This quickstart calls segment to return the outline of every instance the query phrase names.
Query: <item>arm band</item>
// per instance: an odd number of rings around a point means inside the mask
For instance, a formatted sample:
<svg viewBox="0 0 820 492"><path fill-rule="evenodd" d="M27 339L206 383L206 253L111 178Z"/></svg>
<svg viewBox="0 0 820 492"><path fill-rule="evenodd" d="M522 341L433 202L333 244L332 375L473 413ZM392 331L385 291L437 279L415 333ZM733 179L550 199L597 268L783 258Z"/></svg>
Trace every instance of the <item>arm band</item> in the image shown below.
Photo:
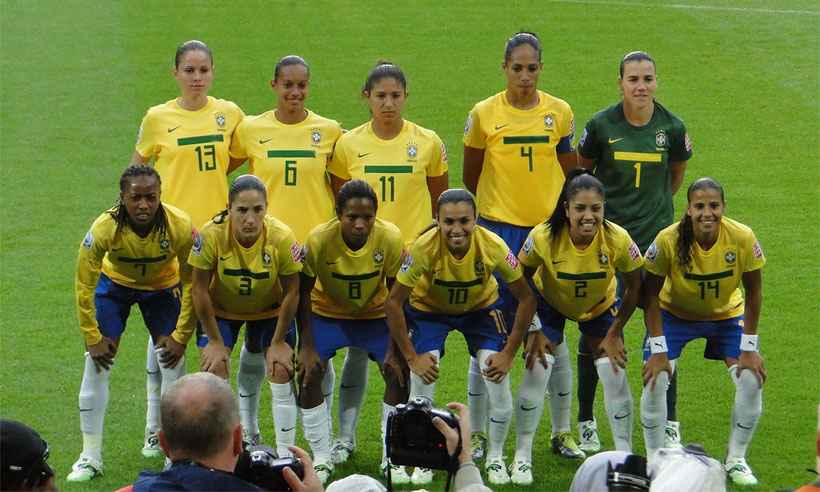
<svg viewBox="0 0 820 492"><path fill-rule="evenodd" d="M745 333L741 335L740 349L741 351L756 352L758 351L758 334L750 335Z"/></svg>
<svg viewBox="0 0 820 492"><path fill-rule="evenodd" d="M651 354L666 353L668 352L667 342L665 336L662 335L657 337L649 337L648 340L649 345Z"/></svg>

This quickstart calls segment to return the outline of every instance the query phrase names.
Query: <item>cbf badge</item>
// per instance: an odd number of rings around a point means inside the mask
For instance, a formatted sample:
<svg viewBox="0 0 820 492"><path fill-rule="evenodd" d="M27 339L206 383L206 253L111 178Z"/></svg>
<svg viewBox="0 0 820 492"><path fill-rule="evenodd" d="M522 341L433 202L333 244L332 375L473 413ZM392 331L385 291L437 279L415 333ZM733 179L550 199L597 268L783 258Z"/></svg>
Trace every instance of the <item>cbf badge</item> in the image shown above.
<svg viewBox="0 0 820 492"><path fill-rule="evenodd" d="M168 250L170 246L170 241L166 238L164 238L160 240L159 244L162 251L166 251Z"/></svg>
<svg viewBox="0 0 820 492"><path fill-rule="evenodd" d="M270 254L266 251L262 254L263 264L266 267L270 266L272 258Z"/></svg>
<svg viewBox="0 0 820 492"><path fill-rule="evenodd" d="M725 254L725 260L728 265L732 265L735 263L736 259L736 253L733 251L727 251Z"/></svg>
<svg viewBox="0 0 820 492"><path fill-rule="evenodd" d="M664 147L664 149L667 145L667 138L666 134L664 130L658 130L656 133L656 146L659 147Z"/></svg>
<svg viewBox="0 0 820 492"><path fill-rule="evenodd" d="M220 129L224 129L226 124L226 117L221 113L216 113L215 116L215 120L217 125Z"/></svg>
<svg viewBox="0 0 820 492"><path fill-rule="evenodd" d="M600 265L605 266L607 266L609 264L609 260L608 256L604 253L601 253L599 256L599 261Z"/></svg>
<svg viewBox="0 0 820 492"><path fill-rule="evenodd" d="M321 140L321 134L319 130L317 129L313 129L311 133L311 139L314 145L315 144L319 144Z"/></svg>
<svg viewBox="0 0 820 492"><path fill-rule="evenodd" d="M412 142L408 144L407 149L407 155L409 160L414 160L417 156L417 152L418 152L416 144Z"/></svg>
<svg viewBox="0 0 820 492"><path fill-rule="evenodd" d="M485 272L485 267L482 260L481 259L477 259L474 264L474 268L476 276L483 276Z"/></svg>
<svg viewBox="0 0 820 492"><path fill-rule="evenodd" d="M382 264L384 260L384 253L382 249L376 249L373 254L373 259L374 263L378 264Z"/></svg>
<svg viewBox="0 0 820 492"><path fill-rule="evenodd" d="M544 123L545 129L549 130L553 129L554 125L554 118L552 114L548 114L544 116Z"/></svg>

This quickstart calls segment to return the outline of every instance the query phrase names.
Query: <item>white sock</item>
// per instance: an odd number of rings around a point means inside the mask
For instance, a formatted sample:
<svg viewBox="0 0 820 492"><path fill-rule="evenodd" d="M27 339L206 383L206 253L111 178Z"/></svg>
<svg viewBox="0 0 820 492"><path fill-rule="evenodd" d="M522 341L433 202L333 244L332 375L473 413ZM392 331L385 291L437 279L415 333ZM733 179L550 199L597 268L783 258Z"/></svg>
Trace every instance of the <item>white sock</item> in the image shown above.
<svg viewBox="0 0 820 492"><path fill-rule="evenodd" d="M419 396L427 397L429 399L434 402L434 398L436 382L429 384L425 384L422 379L411 371L410 372L410 382L411 382L409 399L411 400ZM439 362L438 366L440 367L440 351L435 350L430 352Z"/></svg>
<svg viewBox="0 0 820 492"><path fill-rule="evenodd" d="M166 368L160 364L160 372L162 380L161 389L161 394L164 394L171 385L178 379L185 375L186 371L186 360L184 354L179 360L177 364L174 368ZM156 356L159 360L162 350L162 349L156 349Z"/></svg>
<svg viewBox="0 0 820 492"><path fill-rule="evenodd" d="M355 444L356 429L368 381L368 356L366 352L355 347L348 347L342 370L341 382L339 388L339 439Z"/></svg>
<svg viewBox="0 0 820 492"><path fill-rule="evenodd" d="M264 352L255 353L251 352L243 345L240 353L239 366L237 377L237 388L239 404L240 421L245 433L251 437L260 433L258 419L261 388L262 383L265 378L266 364Z"/></svg>
<svg viewBox="0 0 820 492"><path fill-rule="evenodd" d="M488 442L487 459L499 458L503 457L504 446L508 433L513 410L513 404L509 376L505 376L501 382L497 383L485 378L485 384L487 389L489 422L488 423ZM477 354L481 369L487 368L487 357L498 352L482 349Z"/></svg>
<svg viewBox="0 0 820 492"><path fill-rule="evenodd" d="M101 461L101 454L104 420L109 397L109 382L110 370L103 370L98 373L90 354L86 352L83 377L79 394L79 404L81 429L83 436L83 450L82 455Z"/></svg>
<svg viewBox="0 0 820 492"><path fill-rule="evenodd" d="M297 409L295 396L292 390L292 386L289 381L288 383L270 383L272 395L272 402L273 418L275 429L277 453L280 457L289 457L293 454L287 448L295 445L296 435Z"/></svg>
<svg viewBox="0 0 820 492"><path fill-rule="evenodd" d="M596 370L603 385L605 406L613 436L616 450L621 451L632 452L632 423L633 419L632 412L633 400L627 380L625 369L619 367L617 374L613 370L609 357L602 357L595 360Z"/></svg>
<svg viewBox="0 0 820 492"><path fill-rule="evenodd" d="M735 399L732 414L732 422L727 456L727 460L744 458L749 444L754 434L757 423L762 411L762 390L753 371L747 369L742 371L737 376L737 365L729 367L729 374L736 387Z"/></svg>
<svg viewBox="0 0 820 492"><path fill-rule="evenodd" d="M149 432L158 432L160 429L160 407L162 376L160 372L160 367L156 356L153 341L149 335L147 342L146 363L146 392L147 396L146 403L146 430Z"/></svg>
<svg viewBox="0 0 820 492"><path fill-rule="evenodd" d="M475 432L487 433L487 400L486 389L479 365L478 361L475 357L471 357L468 375L467 403L469 408L471 429Z"/></svg>
<svg viewBox="0 0 820 492"><path fill-rule="evenodd" d="M331 462L330 455L330 436L328 432L328 426L326 421L328 417L326 406L324 400L317 406L310 409L302 409L302 414L305 440L307 440L313 452L313 459L314 463L323 463L328 464Z"/></svg>
<svg viewBox="0 0 820 492"><path fill-rule="evenodd" d="M326 370L322 380L321 387L322 392L328 414L328 431L330 436L333 436L333 402L335 383L335 369L332 360L328 360Z"/></svg>
<svg viewBox="0 0 820 492"><path fill-rule="evenodd" d="M650 389L651 383L644 386L642 392L640 406L640 420L643 430L647 459L651 460L655 451L660 448L664 447L665 435L665 429L667 414L666 393L669 383L670 378L668 373L664 371L658 374L655 381L655 385L654 389Z"/></svg>
<svg viewBox="0 0 820 492"><path fill-rule="evenodd" d="M516 443L515 460L532 462L532 447L535 434L543 412L544 402L544 396L547 390L547 386L555 359L552 355L547 354L548 369L546 369L537 361L532 370L524 370L521 383L519 389L517 403L515 408L516 422Z"/></svg>
<svg viewBox="0 0 820 492"><path fill-rule="evenodd" d="M549 399L551 414L552 437L562 432L567 432L571 430L570 418L572 399L573 376L568 347L565 341L555 347L554 356L555 360L548 383Z"/></svg>
<svg viewBox="0 0 820 492"><path fill-rule="evenodd" d="M386 447L385 449L386 436L387 420L389 415L395 410L395 406L389 404L383 401L382 415L381 426L381 436L382 450L381 463L386 463Z"/></svg>

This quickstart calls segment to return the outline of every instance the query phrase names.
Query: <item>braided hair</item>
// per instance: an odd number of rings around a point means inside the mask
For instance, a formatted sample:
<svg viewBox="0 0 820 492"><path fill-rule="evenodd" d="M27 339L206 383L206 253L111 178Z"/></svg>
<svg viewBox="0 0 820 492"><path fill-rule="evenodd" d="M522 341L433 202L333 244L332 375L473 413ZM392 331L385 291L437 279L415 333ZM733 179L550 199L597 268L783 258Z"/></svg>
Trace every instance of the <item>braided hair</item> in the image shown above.
<svg viewBox="0 0 820 492"><path fill-rule="evenodd" d="M121 195L126 192L128 185L132 179L142 176L153 177L156 179L158 185L161 186L161 179L154 167L141 164L129 165L123 172L120 178L119 185ZM109 210L109 214L113 217L117 225L116 232L119 233L125 226L130 225L130 220L127 209L121 198L119 198L112 209ZM167 215L161 202L160 202L153 221L152 227L156 229L161 236L167 233Z"/></svg>
<svg viewBox="0 0 820 492"><path fill-rule="evenodd" d="M678 237L676 246L677 252L677 259L683 271L688 271L691 266L691 254L692 246L695 240L692 219L685 211L678 225ZM704 177L698 179L691 184L687 191L687 199L690 203L692 195L695 191L710 189L718 191L720 195L722 203L725 203L724 190L722 186L715 180L709 177Z"/></svg>

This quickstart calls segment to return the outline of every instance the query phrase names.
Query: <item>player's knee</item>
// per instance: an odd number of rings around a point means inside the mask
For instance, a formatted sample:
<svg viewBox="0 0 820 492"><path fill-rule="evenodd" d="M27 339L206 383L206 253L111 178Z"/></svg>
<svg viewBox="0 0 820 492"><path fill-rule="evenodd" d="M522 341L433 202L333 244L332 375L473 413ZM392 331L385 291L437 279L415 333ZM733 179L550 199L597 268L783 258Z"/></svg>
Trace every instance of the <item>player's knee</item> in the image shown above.
<svg viewBox="0 0 820 492"><path fill-rule="evenodd" d="M273 383L281 384L288 383L291 379L291 375L284 367L279 364L275 364L270 378Z"/></svg>
<svg viewBox="0 0 820 492"><path fill-rule="evenodd" d="M761 387L757 377L752 369L744 369L738 373L736 378L733 378L738 389L745 393L753 393L761 391Z"/></svg>
<svg viewBox="0 0 820 492"><path fill-rule="evenodd" d="M664 395L668 388L670 379L669 375L666 371L662 371L655 377L653 389L651 382L644 387L644 391L648 391L654 396Z"/></svg>

